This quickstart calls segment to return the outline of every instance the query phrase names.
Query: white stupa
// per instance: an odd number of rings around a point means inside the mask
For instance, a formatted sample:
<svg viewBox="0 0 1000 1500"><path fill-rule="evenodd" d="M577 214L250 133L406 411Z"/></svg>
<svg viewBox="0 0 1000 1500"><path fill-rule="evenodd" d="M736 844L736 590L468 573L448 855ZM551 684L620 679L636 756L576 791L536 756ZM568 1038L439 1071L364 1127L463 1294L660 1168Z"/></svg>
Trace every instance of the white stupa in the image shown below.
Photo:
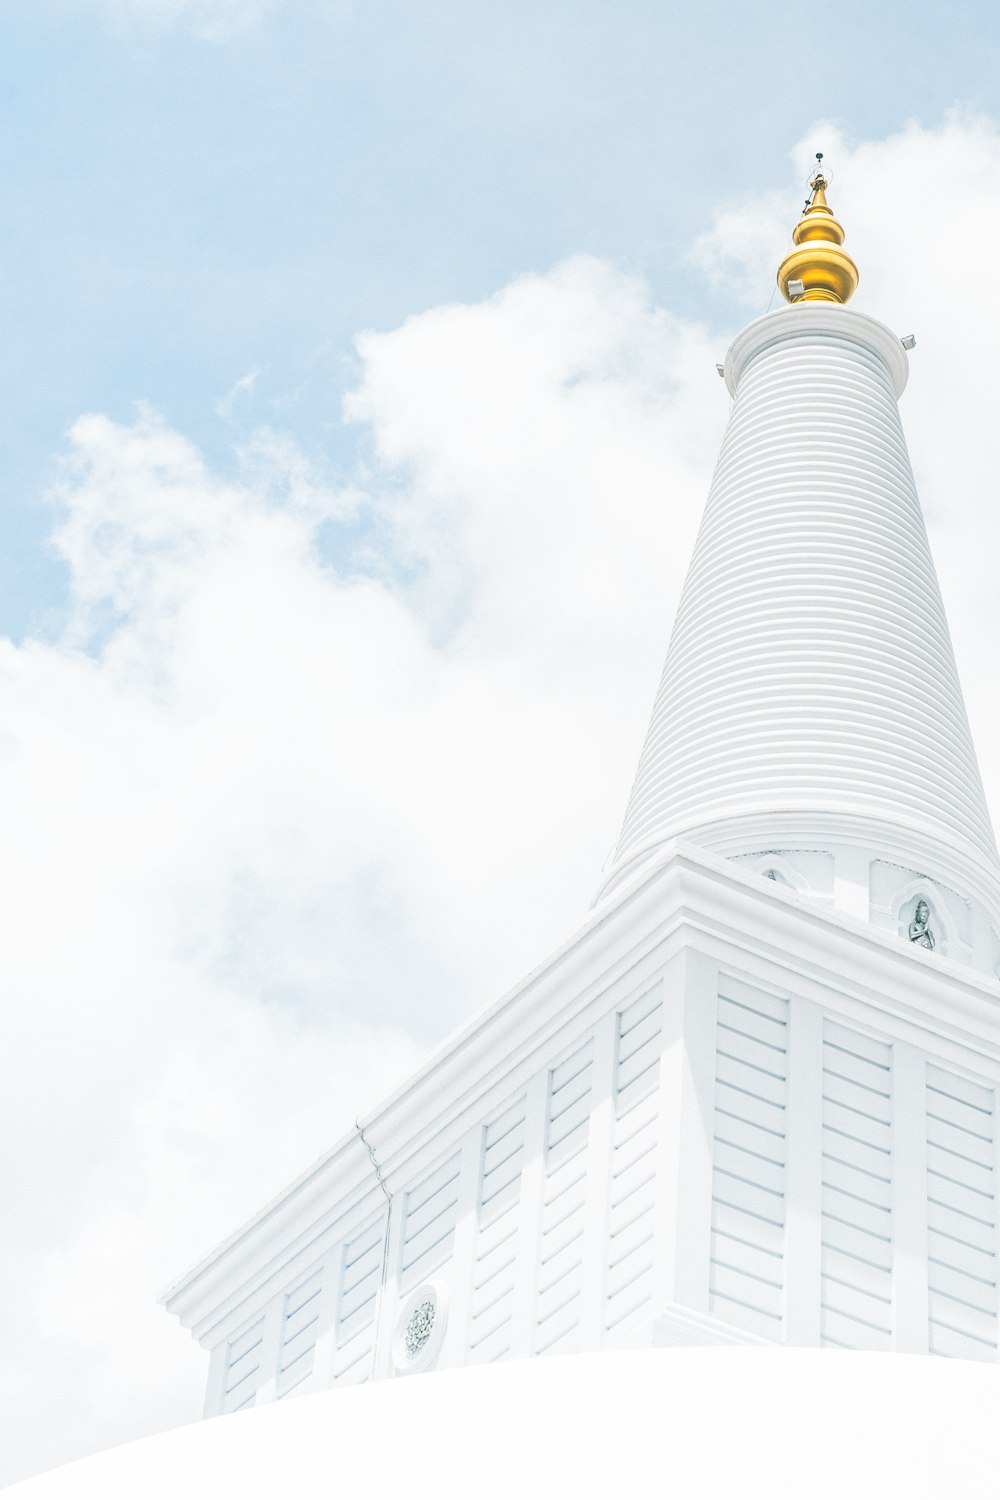
<svg viewBox="0 0 1000 1500"><path fill-rule="evenodd" d="M589 919L560 951L444 1046L424 1068L286 1192L168 1292L165 1303L210 1351L207 1413L244 1409L303 1391L438 1368L564 1351L707 1342L827 1345L997 1358L996 1084L1000 1078L1000 867L896 404L907 378L907 351L885 326L844 306L858 281L819 173L778 280L791 304L750 324L731 345L724 368L733 406L616 855Z"/></svg>
<svg viewBox="0 0 1000 1500"><path fill-rule="evenodd" d="M844 306L858 281L819 173L778 280L790 305L749 325L732 344L723 367L733 406L616 855L590 916L564 947L460 1033L314 1167L169 1291L164 1302L210 1353L206 1414L246 1411L304 1393L382 1381L338 1410L336 1394L313 1407L344 1475L367 1442L407 1445L437 1401L437 1421L453 1425L480 1391L503 1445L503 1413L538 1443L546 1404L579 1427L579 1461L597 1477L610 1380L637 1424L650 1401L665 1423L631 1492L644 1495L697 1445L724 1493L728 1445L705 1446L747 1420L739 1402L753 1389L753 1411L808 1387L827 1410L881 1402L886 1430L929 1433L933 1413L956 1414L1000 1398L1000 1372L979 1371L948 1384L939 1361L865 1361L810 1352L826 1346L997 1361L997 1088L1000 1081L1000 868L896 404L907 378L907 352L887 327ZM427 1383L410 1398L388 1382L421 1371L599 1350L619 1350L615 1362L549 1363ZM829 1432L825 1474L801 1475L811 1494L844 1492L837 1465L865 1424ZM549 1484L572 1432L549 1428L553 1449L531 1472ZM948 1492L915 1438L910 1456L930 1495ZM885 1474L847 1467L858 1495L889 1492ZM253 1446L243 1419L226 1427L227 1454ZM820 1441L806 1423L799 1447Z"/></svg>

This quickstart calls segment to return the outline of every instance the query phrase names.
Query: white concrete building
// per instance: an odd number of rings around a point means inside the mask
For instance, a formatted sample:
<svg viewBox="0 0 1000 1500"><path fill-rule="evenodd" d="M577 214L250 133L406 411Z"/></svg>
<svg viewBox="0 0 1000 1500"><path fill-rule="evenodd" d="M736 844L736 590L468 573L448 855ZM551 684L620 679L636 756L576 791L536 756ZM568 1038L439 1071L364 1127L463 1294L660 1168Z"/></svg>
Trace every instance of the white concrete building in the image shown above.
<svg viewBox="0 0 1000 1500"><path fill-rule="evenodd" d="M819 177L778 280L792 304L749 325L732 344L723 367L733 406L616 855L590 916L563 948L449 1042L396 1094L164 1297L210 1354L206 1413L228 1412L298 1393L409 1373L562 1351L659 1345L761 1343L928 1352L997 1359L997 1090L1000 1079L1000 868L898 412L908 361L899 337L844 305L858 279Z"/></svg>

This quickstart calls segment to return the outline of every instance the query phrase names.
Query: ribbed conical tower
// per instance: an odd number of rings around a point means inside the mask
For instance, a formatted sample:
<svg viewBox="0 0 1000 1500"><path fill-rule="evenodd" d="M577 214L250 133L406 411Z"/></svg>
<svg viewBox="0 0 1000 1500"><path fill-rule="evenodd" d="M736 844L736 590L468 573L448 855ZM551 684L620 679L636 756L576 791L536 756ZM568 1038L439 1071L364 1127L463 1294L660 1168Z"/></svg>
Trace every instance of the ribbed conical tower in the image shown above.
<svg viewBox="0 0 1000 1500"><path fill-rule="evenodd" d="M842 247L844 233L825 201L826 176L818 172L790 254L777 273L782 292L793 304L746 327L727 353L725 375L733 404L616 854L603 890L611 890L673 837L682 837L730 856L789 850L831 852L892 862L954 889L962 900L985 907L995 925L1000 908L1000 871L947 626L897 408L907 377L907 357L899 339L881 324L842 305L857 286L858 272Z"/></svg>

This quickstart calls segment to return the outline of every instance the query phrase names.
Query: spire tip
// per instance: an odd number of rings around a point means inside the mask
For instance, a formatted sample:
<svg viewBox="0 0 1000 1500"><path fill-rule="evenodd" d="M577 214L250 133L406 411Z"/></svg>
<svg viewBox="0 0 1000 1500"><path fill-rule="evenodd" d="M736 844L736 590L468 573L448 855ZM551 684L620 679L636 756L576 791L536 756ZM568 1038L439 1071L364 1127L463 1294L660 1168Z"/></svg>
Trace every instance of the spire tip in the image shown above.
<svg viewBox="0 0 1000 1500"><path fill-rule="evenodd" d="M793 231L794 248L781 263L777 275L778 284L787 301L818 301L846 303L856 290L859 278L857 267L842 246L845 238L844 230L828 205L825 193L833 176L823 164L824 152L816 151L816 169L809 178L810 196L806 198L801 218Z"/></svg>

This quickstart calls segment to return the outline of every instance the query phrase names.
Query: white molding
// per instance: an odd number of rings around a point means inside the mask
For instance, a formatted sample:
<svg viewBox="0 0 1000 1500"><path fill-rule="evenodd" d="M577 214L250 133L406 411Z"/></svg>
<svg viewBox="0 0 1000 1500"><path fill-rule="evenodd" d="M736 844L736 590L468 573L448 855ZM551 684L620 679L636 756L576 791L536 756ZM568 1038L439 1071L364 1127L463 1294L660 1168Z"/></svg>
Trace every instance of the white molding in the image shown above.
<svg viewBox="0 0 1000 1500"><path fill-rule="evenodd" d="M804 339L814 334L839 341L854 341L863 350L873 352L883 362L892 381L895 399L902 395L908 379L908 362L899 338L884 324L853 309L802 303L792 307L780 308L755 320L745 327L733 342L727 352L724 368L727 386L734 399L742 376L752 360L776 343Z"/></svg>
<svg viewBox="0 0 1000 1500"><path fill-rule="evenodd" d="M776 883L783 883L800 895L811 895L809 884L805 878L785 857L777 853L763 853L741 861L744 868L753 872L763 879L770 879L769 871L773 870L781 879Z"/></svg>
<svg viewBox="0 0 1000 1500"><path fill-rule="evenodd" d="M651 1325L650 1342L656 1348L704 1346L771 1346L773 1342L723 1321L707 1313L698 1312L679 1304L667 1304L660 1312Z"/></svg>

